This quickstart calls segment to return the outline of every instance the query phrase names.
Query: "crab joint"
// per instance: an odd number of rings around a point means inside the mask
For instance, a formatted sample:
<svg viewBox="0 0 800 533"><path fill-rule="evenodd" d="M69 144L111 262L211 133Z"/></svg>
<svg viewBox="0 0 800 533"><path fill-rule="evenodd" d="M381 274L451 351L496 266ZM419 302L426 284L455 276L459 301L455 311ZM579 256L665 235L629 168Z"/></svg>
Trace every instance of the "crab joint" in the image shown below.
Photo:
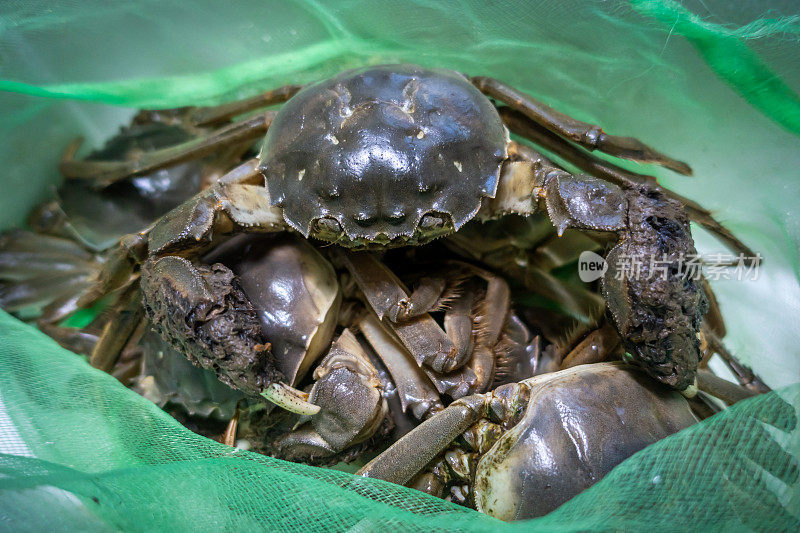
<svg viewBox="0 0 800 533"><path fill-rule="evenodd" d="M284 383L278 383L277 382L269 385L265 390L261 392L261 396L273 403L287 410L298 414L307 415L314 415L320 411L320 407L307 401L308 394L291 387Z"/></svg>

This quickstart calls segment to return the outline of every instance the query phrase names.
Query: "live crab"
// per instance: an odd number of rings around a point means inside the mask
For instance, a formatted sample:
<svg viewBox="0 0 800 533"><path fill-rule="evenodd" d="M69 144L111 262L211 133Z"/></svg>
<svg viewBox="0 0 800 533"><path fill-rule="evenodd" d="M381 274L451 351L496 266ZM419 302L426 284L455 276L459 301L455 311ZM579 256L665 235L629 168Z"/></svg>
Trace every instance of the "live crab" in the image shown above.
<svg viewBox="0 0 800 533"><path fill-rule="evenodd" d="M602 290L611 320L631 358L656 379L675 389L691 392L700 355L699 333L708 302L702 286L683 275L677 267L679 258L695 253L689 226L690 217L717 234L734 250L754 255L698 205L660 187L653 178L623 170L588 153L590 149L645 163L654 163L688 175L689 167L652 149L633 138L608 135L598 127L572 119L492 78L469 78L457 72L406 65L386 65L353 70L306 87L288 86L255 98L211 108L195 108L151 113L152 120L171 120L205 130L202 135L170 147L137 153L118 161L64 160L60 168L68 178L90 180L98 186L204 156L225 146L235 147L266 134L259 156L239 166L143 230L126 235L110 252L100 274L78 300L78 306L87 306L126 283L140 264L145 307L162 335L180 348L187 340L168 294L182 293L186 301L203 301L206 306L228 309L231 305L207 299L211 273L197 264L198 257L218 243L220 236L236 233L292 231L353 250L372 250L422 244L455 234L470 220L488 221L512 214L526 216L545 211L561 235L569 228L616 236L607 258L611 266L620 255L653 255L668 262L667 277L653 279L618 276L612 267L603 279ZM430 309L442 292L424 282L410 295L386 273L382 279L359 278L361 254L340 254L367 295L380 294L385 300L369 302L387 326L394 330ZM303 392L293 389L269 361L267 346L255 336L243 339L261 372L258 381L243 387L286 408L308 414L318 411ZM468 359L442 332L438 349L414 353L421 365L437 372L461 368ZM194 358L230 378L217 362L240 355L235 344L213 348L195 346ZM529 146L510 140L509 128L592 175L572 175ZM283 101L286 105L236 121L231 118ZM224 276L213 283L222 283L225 296L236 292ZM371 282L389 290L377 292Z"/></svg>

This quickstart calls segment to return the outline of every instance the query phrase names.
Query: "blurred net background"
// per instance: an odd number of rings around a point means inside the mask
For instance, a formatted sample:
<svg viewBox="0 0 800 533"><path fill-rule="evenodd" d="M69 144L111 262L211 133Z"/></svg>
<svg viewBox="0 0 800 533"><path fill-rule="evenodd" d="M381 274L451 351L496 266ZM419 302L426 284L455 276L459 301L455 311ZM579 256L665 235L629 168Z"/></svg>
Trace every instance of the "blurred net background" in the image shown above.
<svg viewBox="0 0 800 533"><path fill-rule="evenodd" d="M703 204L766 259L756 281L712 281L728 325L727 345L778 391L749 401L638 453L589 490L546 517L521 524L505 524L411 490L233 450L188 432L163 412L31 328L0 314L0 527L18 529L81 529L180 530L199 527L371 530L389 523L409 529L652 529L799 530L800 522L799 456L800 362L797 328L800 315L800 96L800 8L795 1L469 1L244 1L222 4L212 1L141 0L136 2L7 0L0 5L0 90L0 154L0 229L22 224L30 208L50 195L61 150L79 133L96 148L139 108L208 104L250 95L277 85L315 80L349 67L373 63L413 62L499 77L553 106L614 133L635 136L693 165L695 177L685 178L651 167L662 183ZM701 254L726 251L699 228L696 233Z"/></svg>

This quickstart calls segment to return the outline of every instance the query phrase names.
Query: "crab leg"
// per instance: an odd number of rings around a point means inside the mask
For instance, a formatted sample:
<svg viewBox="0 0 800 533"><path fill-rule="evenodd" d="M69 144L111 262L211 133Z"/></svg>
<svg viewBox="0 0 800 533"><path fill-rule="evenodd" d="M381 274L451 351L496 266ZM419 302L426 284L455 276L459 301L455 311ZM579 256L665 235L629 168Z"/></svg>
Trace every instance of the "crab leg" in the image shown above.
<svg viewBox="0 0 800 533"><path fill-rule="evenodd" d="M358 321L358 327L364 336L375 351L391 375L397 389L403 412L409 409L416 419L421 420L433 413L440 411L443 407L437 391L426 376L407 351L385 328L373 313L367 313Z"/></svg>
<svg viewBox="0 0 800 533"><path fill-rule="evenodd" d="M495 79L488 77L474 77L470 80L483 93L509 106L548 130L589 150L599 150L613 156L644 163L654 163L685 175L692 175L692 170L687 164L669 157L646 145L637 139L630 137L622 137L607 134L598 126L576 120L517 90Z"/></svg>
<svg viewBox="0 0 800 533"><path fill-rule="evenodd" d="M339 250L332 250L335 257L349 270L365 297L369 305L378 317L400 340L421 367L426 367L438 372L449 372L461 367L467 362L466 358L458 359L455 346L452 341L431 317L427 314L399 323L393 323L388 318L388 314L391 309L398 306L398 302L408 298L408 293L400 280L369 252L356 252L346 253Z"/></svg>
<svg viewBox="0 0 800 533"><path fill-rule="evenodd" d="M215 106L189 108L186 112L186 119L195 126L206 126L227 121L238 115L261 108L286 102L304 87L300 85L286 85L249 98L238 100Z"/></svg>
<svg viewBox="0 0 800 533"><path fill-rule="evenodd" d="M149 173L159 169L206 156L222 147L235 145L247 141L253 141L265 134L276 112L267 111L257 116L227 125L221 128L185 142L166 148L141 153L138 157L117 161L72 160L76 147L74 143L66 151L59 166L60 171L66 178L96 180L99 184L104 185L127 177Z"/></svg>
<svg viewBox="0 0 800 533"><path fill-rule="evenodd" d="M45 322L54 323L73 311L76 297L92 283L92 277L101 267L101 261L71 240L38 234L26 231L16 230L0 235L0 307L12 313L32 307L42 307L42 317Z"/></svg>
<svg viewBox="0 0 800 533"><path fill-rule="evenodd" d="M403 485L418 473L455 439L483 417L485 408L485 395L473 395L456 401L428 421L415 428L358 471L357 475L381 479Z"/></svg>
<svg viewBox="0 0 800 533"><path fill-rule="evenodd" d="M510 288L504 279L486 270L467 264L460 264L463 268L484 280L487 284L486 292L481 301L481 307L478 313L478 335L481 343L490 347L495 345L506 322L510 307Z"/></svg>
<svg viewBox="0 0 800 533"><path fill-rule="evenodd" d="M126 289L118 298L114 306L113 319L107 322L92 350L89 361L91 365L104 371L110 373L127 342L144 317L144 311L141 300L142 296L138 281Z"/></svg>
<svg viewBox="0 0 800 533"><path fill-rule="evenodd" d="M42 308L37 323L38 327L65 348L77 353L90 354L97 340L99 317L84 329L58 326L62 319L77 310L77 300L86 289L91 286L93 277L103 267L100 258L88 252L77 243L69 239L16 230L0 235L0 306L10 312L18 312L33 308Z"/></svg>
<svg viewBox="0 0 800 533"><path fill-rule="evenodd" d="M143 356L144 349L141 344L143 337L150 329L150 325L147 319L143 317L132 333L127 342L121 351L114 366L110 374L126 386L130 386L134 380L140 376L142 372Z"/></svg>
<svg viewBox="0 0 800 533"><path fill-rule="evenodd" d="M718 354L736 376L742 386L755 393L763 393L772 391L750 368L739 361L725 346L721 339L712 331L707 327L704 332L712 351Z"/></svg>
<svg viewBox="0 0 800 533"><path fill-rule="evenodd" d="M715 294L705 276L703 279L703 289L709 301L709 310L704 319L704 326L720 340L726 335L727 331L724 319Z"/></svg>
<svg viewBox="0 0 800 533"><path fill-rule="evenodd" d="M731 405L745 399L758 395L759 393L743 386L737 385L718 376L707 370L702 369L697 372L697 389L718 398Z"/></svg>
<svg viewBox="0 0 800 533"><path fill-rule="evenodd" d="M83 273L68 273L44 275L14 282L0 282L0 306L9 312L48 305L44 309L47 321L56 321L62 315L74 309L73 295L78 294L91 283L91 272Z"/></svg>
<svg viewBox="0 0 800 533"><path fill-rule="evenodd" d="M444 320L444 328L448 336L453 342L456 348L456 355L459 359L468 358L474 348L473 343L473 330L472 309L474 300L471 291L465 291L457 297L452 302L445 313Z"/></svg>
<svg viewBox="0 0 800 533"><path fill-rule="evenodd" d="M429 276L421 279L418 284L413 290L410 296L400 299L388 312L389 319L393 322L398 322L422 315L436 309L447 286L447 281L444 277L436 276Z"/></svg>
<svg viewBox="0 0 800 533"><path fill-rule="evenodd" d="M500 108L499 112L503 120L512 131L532 141L591 175L598 176L622 187L631 188L645 187L654 188L671 198L683 204L692 220L696 222L713 234L731 250L748 258L756 258L756 253L741 241L729 230L713 218L710 212L695 202L660 186L654 177L629 171L601 159L570 144L529 119L520 113L507 108ZM515 152L525 157L532 157L552 164L549 160L534 150L526 146L512 143Z"/></svg>
<svg viewBox="0 0 800 533"><path fill-rule="evenodd" d="M98 339L96 334L77 328L62 327L43 321L38 321L37 326L41 331L54 340L62 347L76 354L90 354Z"/></svg>

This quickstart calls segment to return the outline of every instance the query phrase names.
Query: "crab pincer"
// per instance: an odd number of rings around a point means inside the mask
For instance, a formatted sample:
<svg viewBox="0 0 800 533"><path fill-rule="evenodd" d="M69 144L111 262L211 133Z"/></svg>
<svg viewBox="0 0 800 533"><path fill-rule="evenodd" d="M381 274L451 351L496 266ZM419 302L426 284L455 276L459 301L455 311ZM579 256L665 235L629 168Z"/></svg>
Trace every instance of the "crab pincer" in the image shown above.
<svg viewBox="0 0 800 533"><path fill-rule="evenodd" d="M544 209L560 235L569 228L614 234L619 238L606 257L607 268L602 278L602 291L613 323L622 338L624 347L651 376L675 389L691 391L700 357L700 343L697 335L708 307L701 281L692 277L681 265L696 253L687 215L682 205L658 189L644 186L628 189L588 175L574 175L558 167L541 154L526 146L513 145L511 151L515 160L509 163L507 178L502 181L497 196L487 207L488 216L502 212L530 213Z"/></svg>
<svg viewBox="0 0 800 533"><path fill-rule="evenodd" d="M222 382L253 397L260 396L292 412L309 415L318 413L319 407L308 402L308 395L284 382L283 376L275 366L268 342L264 339L255 310L245 295L232 271L222 264L206 265L194 264L186 259L174 255L146 261L142 268L142 286L146 313L161 336L196 365L213 370Z"/></svg>

